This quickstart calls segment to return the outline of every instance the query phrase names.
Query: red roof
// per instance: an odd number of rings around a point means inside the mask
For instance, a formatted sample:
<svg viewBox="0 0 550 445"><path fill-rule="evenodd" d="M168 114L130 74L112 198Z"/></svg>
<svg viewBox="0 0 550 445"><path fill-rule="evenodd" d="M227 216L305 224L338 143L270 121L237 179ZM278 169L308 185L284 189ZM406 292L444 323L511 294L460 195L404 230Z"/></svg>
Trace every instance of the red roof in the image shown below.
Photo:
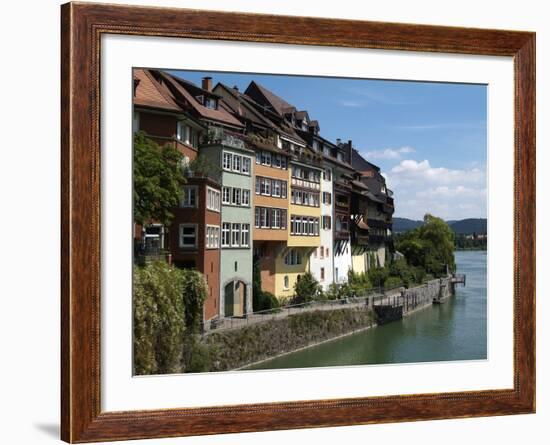
<svg viewBox="0 0 550 445"><path fill-rule="evenodd" d="M154 78L148 70L140 69L135 69L133 73L134 81L136 84L134 92L134 104L148 107L159 108L174 111L181 111L181 109L176 103L173 97L167 89Z"/></svg>

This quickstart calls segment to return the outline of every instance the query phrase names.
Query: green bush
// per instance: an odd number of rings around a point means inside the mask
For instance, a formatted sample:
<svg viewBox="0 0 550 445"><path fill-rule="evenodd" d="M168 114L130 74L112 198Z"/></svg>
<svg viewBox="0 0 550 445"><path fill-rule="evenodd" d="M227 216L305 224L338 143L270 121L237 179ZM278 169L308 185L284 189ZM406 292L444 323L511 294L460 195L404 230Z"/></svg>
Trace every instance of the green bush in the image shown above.
<svg viewBox="0 0 550 445"><path fill-rule="evenodd" d="M134 373L138 375L145 374L161 374L181 371L181 363L183 340L185 329L185 312L184 308L182 271L171 267L163 261L149 264L143 267L134 267L133 310L134 314Z"/></svg>
<svg viewBox="0 0 550 445"><path fill-rule="evenodd" d="M385 282L389 275L389 272L387 268L378 267L373 269L369 270L368 275L369 280L374 287L384 287Z"/></svg>
<svg viewBox="0 0 550 445"><path fill-rule="evenodd" d="M294 288L295 293L293 303L297 304L302 303L306 303L318 299L321 292L321 287L318 282L309 271L302 275L300 279L296 281Z"/></svg>
<svg viewBox="0 0 550 445"><path fill-rule="evenodd" d="M204 300L207 295L207 288L203 275L194 270L183 270L170 266L164 262L154 262L142 267L134 267L133 307L134 313L134 371L135 375L152 374L162 374L182 372L185 364L192 363L192 350L194 346L194 337L200 330Z"/></svg>
<svg viewBox="0 0 550 445"><path fill-rule="evenodd" d="M386 279L385 284L385 288L390 289L402 286L404 285L403 281L398 277L394 276L390 276Z"/></svg>

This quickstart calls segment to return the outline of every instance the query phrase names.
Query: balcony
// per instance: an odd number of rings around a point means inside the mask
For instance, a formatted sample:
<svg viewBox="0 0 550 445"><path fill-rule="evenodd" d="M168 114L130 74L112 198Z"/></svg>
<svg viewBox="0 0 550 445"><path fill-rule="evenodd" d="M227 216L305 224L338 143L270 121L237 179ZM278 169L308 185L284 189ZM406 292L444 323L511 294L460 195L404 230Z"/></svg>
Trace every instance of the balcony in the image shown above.
<svg viewBox="0 0 550 445"><path fill-rule="evenodd" d="M224 145L224 146L237 149L246 149L245 143L243 139L236 133L231 133L223 129L218 127L214 127L209 129L204 141L204 143L209 145L218 144Z"/></svg>
<svg viewBox="0 0 550 445"><path fill-rule="evenodd" d="M291 185L297 187L299 187L316 191L320 191L320 184L318 183L303 179L292 177L291 180Z"/></svg>

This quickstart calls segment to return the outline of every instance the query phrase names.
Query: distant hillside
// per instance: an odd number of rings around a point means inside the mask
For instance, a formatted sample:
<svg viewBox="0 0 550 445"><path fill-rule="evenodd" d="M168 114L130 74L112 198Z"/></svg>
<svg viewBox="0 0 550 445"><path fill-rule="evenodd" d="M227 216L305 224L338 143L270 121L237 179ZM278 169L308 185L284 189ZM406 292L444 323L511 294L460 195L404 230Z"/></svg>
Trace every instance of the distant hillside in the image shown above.
<svg viewBox="0 0 550 445"><path fill-rule="evenodd" d="M460 234L470 234L474 233L479 234L487 234L487 220L479 218L470 218L458 221L457 221L450 225L454 232Z"/></svg>
<svg viewBox="0 0 550 445"><path fill-rule="evenodd" d="M462 234L473 234L471 233L483 234L487 233L487 220L483 218L467 218L469 219L446 221L448 223L455 233ZM424 221L418 220L413 220L406 218L401 218L395 217L393 220L393 230L398 233L412 230L422 225Z"/></svg>
<svg viewBox="0 0 550 445"><path fill-rule="evenodd" d="M415 229L423 224L423 221L419 220L412 220L407 218L403 218L393 217L393 232L404 232Z"/></svg>

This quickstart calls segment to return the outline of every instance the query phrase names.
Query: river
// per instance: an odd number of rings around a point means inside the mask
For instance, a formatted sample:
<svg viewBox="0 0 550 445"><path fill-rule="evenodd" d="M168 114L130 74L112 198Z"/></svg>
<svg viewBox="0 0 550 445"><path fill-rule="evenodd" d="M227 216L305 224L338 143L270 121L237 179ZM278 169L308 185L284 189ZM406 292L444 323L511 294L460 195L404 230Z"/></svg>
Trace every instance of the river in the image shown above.
<svg viewBox="0 0 550 445"><path fill-rule="evenodd" d="M456 251L455 256L458 273L466 273L466 287L458 286L455 295L444 304L431 306L410 315L401 320L289 354L260 363L246 369L272 369L351 365L402 363L461 360L487 359L486 251Z"/></svg>

